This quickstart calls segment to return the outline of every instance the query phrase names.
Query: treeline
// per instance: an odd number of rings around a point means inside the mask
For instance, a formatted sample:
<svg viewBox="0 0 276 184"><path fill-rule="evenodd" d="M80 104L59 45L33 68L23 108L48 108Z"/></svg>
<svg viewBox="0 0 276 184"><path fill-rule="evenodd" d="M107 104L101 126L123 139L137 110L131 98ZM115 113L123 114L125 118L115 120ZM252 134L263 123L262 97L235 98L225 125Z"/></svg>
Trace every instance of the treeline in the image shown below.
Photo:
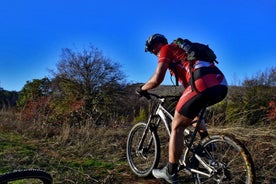
<svg viewBox="0 0 276 184"><path fill-rule="evenodd" d="M72 126L82 126L83 124L106 125L122 123L133 120L138 117L142 119L146 117L148 109L147 101L140 99L135 94L135 90L140 84L130 84L125 81L125 76L121 70L119 64L113 62L108 58L103 56L102 52L92 46L80 52L69 49L63 49L60 59L57 64L56 70L50 71L50 77L28 81L20 92L10 92L3 89L0 90L0 109L5 110L13 109L18 113L21 121L39 123L39 124L56 125L68 124ZM276 102L275 95L276 73L276 67L271 68L251 78L245 79L240 86L230 86L229 93L226 99L222 102L208 109L208 119L210 123L217 125L221 125L237 123L244 125L249 125L270 124L276 120ZM171 86L163 86L158 90L163 93L178 93L182 90Z"/></svg>
<svg viewBox="0 0 276 184"><path fill-rule="evenodd" d="M2 88L0 88L0 109L10 109L8 108L13 107L15 106L18 99L18 92L14 91L9 91L5 90Z"/></svg>

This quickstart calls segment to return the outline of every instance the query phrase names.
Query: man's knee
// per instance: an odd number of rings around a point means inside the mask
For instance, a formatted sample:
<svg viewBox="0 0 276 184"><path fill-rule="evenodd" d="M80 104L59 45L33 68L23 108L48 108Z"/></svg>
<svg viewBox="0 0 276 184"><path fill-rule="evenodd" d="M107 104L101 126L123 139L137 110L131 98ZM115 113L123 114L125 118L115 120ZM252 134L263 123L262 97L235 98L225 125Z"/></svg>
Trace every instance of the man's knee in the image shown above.
<svg viewBox="0 0 276 184"><path fill-rule="evenodd" d="M192 120L193 119L190 119L184 116L177 112L175 112L174 118L172 122L172 130L183 130L189 126L191 124Z"/></svg>

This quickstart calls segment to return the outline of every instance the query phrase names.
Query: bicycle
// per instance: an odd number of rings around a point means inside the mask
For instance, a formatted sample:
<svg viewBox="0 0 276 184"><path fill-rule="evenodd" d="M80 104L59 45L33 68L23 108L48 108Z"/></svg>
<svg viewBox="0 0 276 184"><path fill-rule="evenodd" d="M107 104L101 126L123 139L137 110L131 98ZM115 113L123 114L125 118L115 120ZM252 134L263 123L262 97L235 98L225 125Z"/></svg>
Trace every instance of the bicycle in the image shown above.
<svg viewBox="0 0 276 184"><path fill-rule="evenodd" d="M179 161L179 176L181 171L185 171L183 173L189 173L192 177L194 184L213 183L242 183L251 184L255 183L255 173L254 164L250 154L244 145L232 135L213 135L208 137L201 141L196 141L196 137L199 127L200 122L203 120L206 107L200 111L197 124L193 131L187 127L184 132L184 139L183 141L185 146L182 157ZM160 96L153 93L149 93L149 99L153 99L157 104L152 110L147 122L140 122L134 125L130 131L127 140L127 146L126 150L127 158L130 168L137 176L142 177L150 176L153 169L159 165L161 148L160 150L160 140L159 135L162 135L158 130L163 122L164 127L165 126L167 137L170 137L171 127L171 122L173 117L168 108L164 104L172 99L171 101L177 101L179 97L173 96Z"/></svg>
<svg viewBox="0 0 276 184"><path fill-rule="evenodd" d="M27 170L20 170L8 173L7 173L0 175L0 184L6 184L9 182L21 180L26 179L32 179L39 180L44 184L51 184L53 183L53 179L51 175L48 173L44 171L35 169L31 169Z"/></svg>

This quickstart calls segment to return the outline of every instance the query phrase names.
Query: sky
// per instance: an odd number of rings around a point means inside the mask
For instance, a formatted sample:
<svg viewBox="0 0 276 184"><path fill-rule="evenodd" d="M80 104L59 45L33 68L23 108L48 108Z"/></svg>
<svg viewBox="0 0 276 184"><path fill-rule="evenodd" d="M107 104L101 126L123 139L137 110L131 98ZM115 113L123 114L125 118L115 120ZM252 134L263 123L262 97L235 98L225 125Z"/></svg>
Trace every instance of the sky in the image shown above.
<svg viewBox="0 0 276 184"><path fill-rule="evenodd" d="M49 70L54 70L61 57L61 51L65 48L81 51L92 46L101 50L104 56L121 65L121 70L126 76L127 81L132 83L145 82L149 79L155 70L157 59L154 55L144 52L145 41L151 34L158 33L165 35L169 42L178 37L187 38L195 42L201 42L209 45L215 52L219 62L218 67L224 72L229 84L237 85L244 80L275 66L276 56L276 35L276 0L270 0L176 0L141 0L137 1L125 0L46 0L42 1L34 0L1 0L0 5L0 87L10 91L20 91L28 81L35 79L41 79L45 77L51 77ZM172 84L169 73L162 84Z"/></svg>

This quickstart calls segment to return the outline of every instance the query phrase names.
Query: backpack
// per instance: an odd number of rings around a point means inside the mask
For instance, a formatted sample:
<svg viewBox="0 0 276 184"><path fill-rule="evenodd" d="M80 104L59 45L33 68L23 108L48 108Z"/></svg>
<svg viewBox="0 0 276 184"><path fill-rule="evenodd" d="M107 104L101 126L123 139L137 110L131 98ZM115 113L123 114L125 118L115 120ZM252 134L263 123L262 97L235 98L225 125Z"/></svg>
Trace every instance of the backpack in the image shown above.
<svg viewBox="0 0 276 184"><path fill-rule="evenodd" d="M185 51L187 55L187 59L188 61L201 60L218 63L219 62L215 59L217 58L213 50L207 45L201 43L191 42L191 41L187 39L178 38L172 42L176 44Z"/></svg>
<svg viewBox="0 0 276 184"><path fill-rule="evenodd" d="M217 58L213 50L207 45L201 43L191 42L191 41L187 39L178 38L172 42L177 45L184 50L187 56L187 60L190 61L190 68L189 68L191 75L191 80L190 82L193 90L197 91L194 82L192 69L193 61L198 60L209 61L207 62L213 63L217 63L219 62L215 59ZM176 82L176 86L180 85L178 84L177 73L175 68L176 66L180 61L172 65L169 67L175 71Z"/></svg>

